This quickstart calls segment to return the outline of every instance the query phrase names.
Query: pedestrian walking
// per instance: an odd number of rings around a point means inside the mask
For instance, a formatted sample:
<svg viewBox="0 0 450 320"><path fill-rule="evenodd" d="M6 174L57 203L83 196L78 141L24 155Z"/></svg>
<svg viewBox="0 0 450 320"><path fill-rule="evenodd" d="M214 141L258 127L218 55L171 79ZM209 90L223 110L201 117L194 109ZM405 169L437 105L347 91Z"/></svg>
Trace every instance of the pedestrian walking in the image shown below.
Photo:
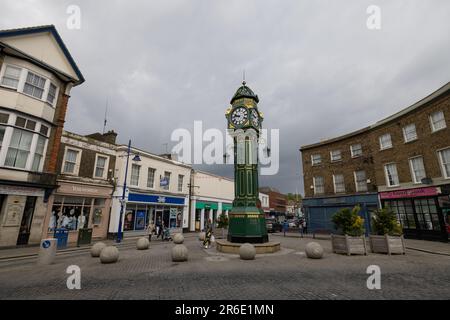
<svg viewBox="0 0 450 320"><path fill-rule="evenodd" d="M284 220L283 226L284 238L286 235L286 231L287 233L289 225L287 221L287 220Z"/></svg>
<svg viewBox="0 0 450 320"><path fill-rule="evenodd" d="M155 224L154 226L153 222L150 222L147 228L147 232L149 239L150 242L151 240L152 235L155 231Z"/></svg>
<svg viewBox="0 0 450 320"><path fill-rule="evenodd" d="M306 234L307 232L307 224L305 219L302 224L303 228L303 233Z"/></svg>
<svg viewBox="0 0 450 320"><path fill-rule="evenodd" d="M299 225L299 232L301 236L302 239L303 237L303 222L300 222Z"/></svg>

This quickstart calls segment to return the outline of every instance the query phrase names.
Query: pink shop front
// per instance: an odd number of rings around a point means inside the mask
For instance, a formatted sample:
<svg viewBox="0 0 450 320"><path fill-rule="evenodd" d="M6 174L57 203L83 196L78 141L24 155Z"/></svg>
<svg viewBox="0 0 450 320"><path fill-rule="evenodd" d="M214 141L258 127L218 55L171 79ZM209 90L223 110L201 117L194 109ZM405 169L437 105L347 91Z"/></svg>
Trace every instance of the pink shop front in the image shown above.
<svg viewBox="0 0 450 320"><path fill-rule="evenodd" d="M406 238L441 241L447 242L449 237L450 213L450 185L437 186L382 192L378 193L383 207L388 206L397 214L397 217L403 228L403 231Z"/></svg>
<svg viewBox="0 0 450 320"><path fill-rule="evenodd" d="M69 230L69 235L68 242L73 244L77 242L78 236L78 230L82 228L92 228L92 239L105 239L107 234L111 203L112 187L63 182L58 182L59 187L55 193L49 198L49 212L47 213L45 225L47 232L43 232L44 237L53 237L55 227Z"/></svg>

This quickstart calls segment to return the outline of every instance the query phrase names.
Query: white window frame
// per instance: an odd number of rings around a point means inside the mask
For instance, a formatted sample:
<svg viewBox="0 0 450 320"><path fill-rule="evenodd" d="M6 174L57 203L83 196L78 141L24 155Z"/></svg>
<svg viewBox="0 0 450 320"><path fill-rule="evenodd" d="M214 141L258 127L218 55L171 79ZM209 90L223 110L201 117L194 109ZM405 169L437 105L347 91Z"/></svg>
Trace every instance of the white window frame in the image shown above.
<svg viewBox="0 0 450 320"><path fill-rule="evenodd" d="M1 70L0 71L0 86L3 87L11 89L17 91L19 91L19 89L21 85L21 81L23 74L24 68L20 66L14 65L15 64L4 63ZM9 65L10 67L20 69L20 73L18 81L17 87L8 86L8 85L1 83L3 82L3 78L6 72L6 69Z"/></svg>
<svg viewBox="0 0 450 320"><path fill-rule="evenodd" d="M44 90L45 98L45 103L51 106L51 107L55 108L58 99L59 93L59 86L57 86L54 82L49 79L48 80L48 85L46 82L45 92ZM50 90L50 86L51 84L55 86L56 88L55 92L55 96L53 102L49 102L48 99L49 92Z"/></svg>
<svg viewBox="0 0 450 320"><path fill-rule="evenodd" d="M362 144L358 143L356 144L354 144L350 146L351 156L352 158L356 158L362 156L363 154L362 148ZM356 155L355 154L353 148L355 146L360 146L361 153Z"/></svg>
<svg viewBox="0 0 450 320"><path fill-rule="evenodd" d="M63 160L61 168L61 172L62 174L78 176L79 172L80 165L82 152L82 149L77 148L70 146L66 146L65 148ZM65 166L66 158L68 149L69 150L70 150L78 152L77 157L74 168L74 172L67 172L64 170Z"/></svg>
<svg viewBox="0 0 450 320"><path fill-rule="evenodd" d="M38 140L40 136L41 137L45 139L43 152L42 156L37 172L42 172L45 160L48 144L49 140L47 136L40 134L38 134L36 141L36 145L34 149L32 164L32 167L36 156L37 142L37 138Z"/></svg>
<svg viewBox="0 0 450 320"><path fill-rule="evenodd" d="M379 140L380 150L384 150L388 149L393 148L392 137L390 133L385 133L387 134L384 134L380 136L379 135ZM384 137L385 136L389 136L390 144L389 146L385 147L383 147L382 141L382 137Z"/></svg>
<svg viewBox="0 0 450 320"><path fill-rule="evenodd" d="M334 193L337 194L345 193L346 192L345 183L345 178L343 174L333 174L333 179ZM336 184L336 176L342 176L343 184L344 186L343 191L337 191Z"/></svg>
<svg viewBox="0 0 450 320"><path fill-rule="evenodd" d="M450 150L450 147L448 147L441 149L437 150L439 162L441 168L442 176L445 179L450 179L450 175L447 175L444 164L442 154L441 152L446 150Z"/></svg>
<svg viewBox="0 0 450 320"><path fill-rule="evenodd" d="M407 125L402 128L404 140L405 144L406 143L414 141L418 139L417 130L417 129L414 123L412 123ZM414 128L415 137L411 139L408 139L406 129L407 127L411 127L409 126L413 126Z"/></svg>
<svg viewBox="0 0 450 320"><path fill-rule="evenodd" d="M108 155L96 153L95 162L93 172L93 178L96 179L102 179L106 180L108 176L109 164L110 158ZM103 174L101 177L97 176L96 175L96 171L99 157L106 158L105 163Z"/></svg>
<svg viewBox="0 0 450 320"><path fill-rule="evenodd" d="M133 163L131 164L130 173L130 179L129 184L130 186L139 187L139 185L141 177L141 167L143 166ZM132 181L133 174L132 176L133 169L133 166L139 167L138 174L137 184L133 184Z"/></svg>
<svg viewBox="0 0 450 320"><path fill-rule="evenodd" d="M321 195L325 194L325 181L323 176L314 176L313 179L314 195ZM323 183L322 182L322 187L323 191L321 192L319 192L317 191L316 178L321 178Z"/></svg>
<svg viewBox="0 0 450 320"><path fill-rule="evenodd" d="M356 170L358 171L354 171L355 190L358 192L367 192L368 190L367 179L367 175L365 170ZM358 183L357 176L357 172L364 172L365 176L365 180L364 178L365 184L365 190L360 190L358 186L359 186Z"/></svg>
<svg viewBox="0 0 450 320"><path fill-rule="evenodd" d="M148 167L147 170L147 181L146 185L148 189L155 189L155 180L157 176L157 172L156 168L150 167ZM151 186L149 186L149 174L150 170L153 170L153 185Z"/></svg>
<svg viewBox="0 0 450 320"><path fill-rule="evenodd" d="M392 162L390 163L386 163L384 166L385 175L386 185L389 187L396 187L400 186L400 181L398 172L396 163ZM391 185L390 185L388 173L387 166L389 165L395 165L395 170L397 175L398 183L399 184Z"/></svg>
<svg viewBox="0 0 450 320"><path fill-rule="evenodd" d="M178 192L183 192L184 186L184 179L185 175L179 174L178 173L177 189ZM180 186L180 177L182 178L181 181L181 189Z"/></svg>
<svg viewBox="0 0 450 320"><path fill-rule="evenodd" d="M22 87L21 93L34 99L35 99L46 102L46 93L48 90L48 84L50 81L47 77L43 76L40 74L34 71L27 69L26 75L23 83L24 83ZM45 80L43 88L38 87L33 84L30 84L31 86L36 87L42 90L42 95L40 98L35 96L31 94L26 93L24 90L27 83L26 81L29 73L33 74L33 75Z"/></svg>
<svg viewBox="0 0 450 320"><path fill-rule="evenodd" d="M433 112L429 116L430 124L432 133L445 129L447 127L446 122L445 115L443 111L441 110ZM434 125L433 121L432 116L437 113L441 113L443 117L444 125L442 128L436 129L434 126Z"/></svg>
<svg viewBox="0 0 450 320"><path fill-rule="evenodd" d="M337 149L339 150L334 150L330 151L330 158L331 162L335 162L342 161L342 154L341 150ZM339 159L332 159L334 158L333 153L335 153L338 152L339 154Z"/></svg>
<svg viewBox="0 0 450 320"><path fill-rule="evenodd" d="M162 187L163 190L170 190L170 186L171 182L172 172L168 171L164 171L163 173L163 177L166 177L166 173L168 173L168 183L167 185Z"/></svg>
<svg viewBox="0 0 450 320"><path fill-rule="evenodd" d="M413 165L413 160L419 158L423 159L422 160L422 164L424 171L424 177L426 177L426 173L423 156L419 155L421 156L418 156L412 157L408 159L410 170L412 181L415 184L420 184L422 183L421 180L419 182L417 179Z"/></svg>
<svg viewBox="0 0 450 320"><path fill-rule="evenodd" d="M312 154L311 157L311 162L312 166L320 165L322 162L322 158L321 154ZM314 156L319 156L320 158L319 162L315 163L314 158Z"/></svg>

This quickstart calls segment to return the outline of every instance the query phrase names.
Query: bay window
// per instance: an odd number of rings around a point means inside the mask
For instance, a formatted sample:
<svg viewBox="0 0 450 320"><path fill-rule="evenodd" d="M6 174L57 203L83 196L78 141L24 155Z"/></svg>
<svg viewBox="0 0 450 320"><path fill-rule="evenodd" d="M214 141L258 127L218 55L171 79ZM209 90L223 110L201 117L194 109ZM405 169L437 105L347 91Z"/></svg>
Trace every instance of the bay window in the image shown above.
<svg viewBox="0 0 450 320"><path fill-rule="evenodd" d="M42 136L38 136L37 143L34 156L32 167L32 171L39 171L42 160L44 156L44 153L46 141L47 140L46 138Z"/></svg>
<svg viewBox="0 0 450 320"><path fill-rule="evenodd" d="M43 94L46 81L46 79L35 74L29 71L28 71L23 92L36 98L41 99L42 99Z"/></svg>
<svg viewBox="0 0 450 320"><path fill-rule="evenodd" d="M7 65L5 69L4 75L3 75L1 83L3 85L12 88L17 89L21 74L22 69L14 66L8 65Z"/></svg>
<svg viewBox="0 0 450 320"><path fill-rule="evenodd" d="M33 133L23 130L16 128L14 128L5 161L5 166L20 168L25 169L30 152L33 135Z"/></svg>

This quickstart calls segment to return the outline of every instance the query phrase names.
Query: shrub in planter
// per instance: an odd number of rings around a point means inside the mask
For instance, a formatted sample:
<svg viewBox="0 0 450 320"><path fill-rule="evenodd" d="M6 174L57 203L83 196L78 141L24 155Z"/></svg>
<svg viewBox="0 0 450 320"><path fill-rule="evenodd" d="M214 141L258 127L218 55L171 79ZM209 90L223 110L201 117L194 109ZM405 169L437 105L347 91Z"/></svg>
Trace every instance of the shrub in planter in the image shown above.
<svg viewBox="0 0 450 320"><path fill-rule="evenodd" d="M402 233L402 226L398 223L396 215L388 206L384 208L373 211L372 220L372 224L373 234L369 235L371 251L375 253L382 253L393 254L391 253L405 254L405 248L404 239Z"/></svg>
<svg viewBox="0 0 450 320"><path fill-rule="evenodd" d="M364 234L365 231L364 226L364 219L358 214L360 210L358 205L351 209L347 208L342 209L335 214L332 218L332 220L336 228L342 235L331 234L333 252L338 253L344 253L348 255L355 254L367 254L366 244Z"/></svg>

